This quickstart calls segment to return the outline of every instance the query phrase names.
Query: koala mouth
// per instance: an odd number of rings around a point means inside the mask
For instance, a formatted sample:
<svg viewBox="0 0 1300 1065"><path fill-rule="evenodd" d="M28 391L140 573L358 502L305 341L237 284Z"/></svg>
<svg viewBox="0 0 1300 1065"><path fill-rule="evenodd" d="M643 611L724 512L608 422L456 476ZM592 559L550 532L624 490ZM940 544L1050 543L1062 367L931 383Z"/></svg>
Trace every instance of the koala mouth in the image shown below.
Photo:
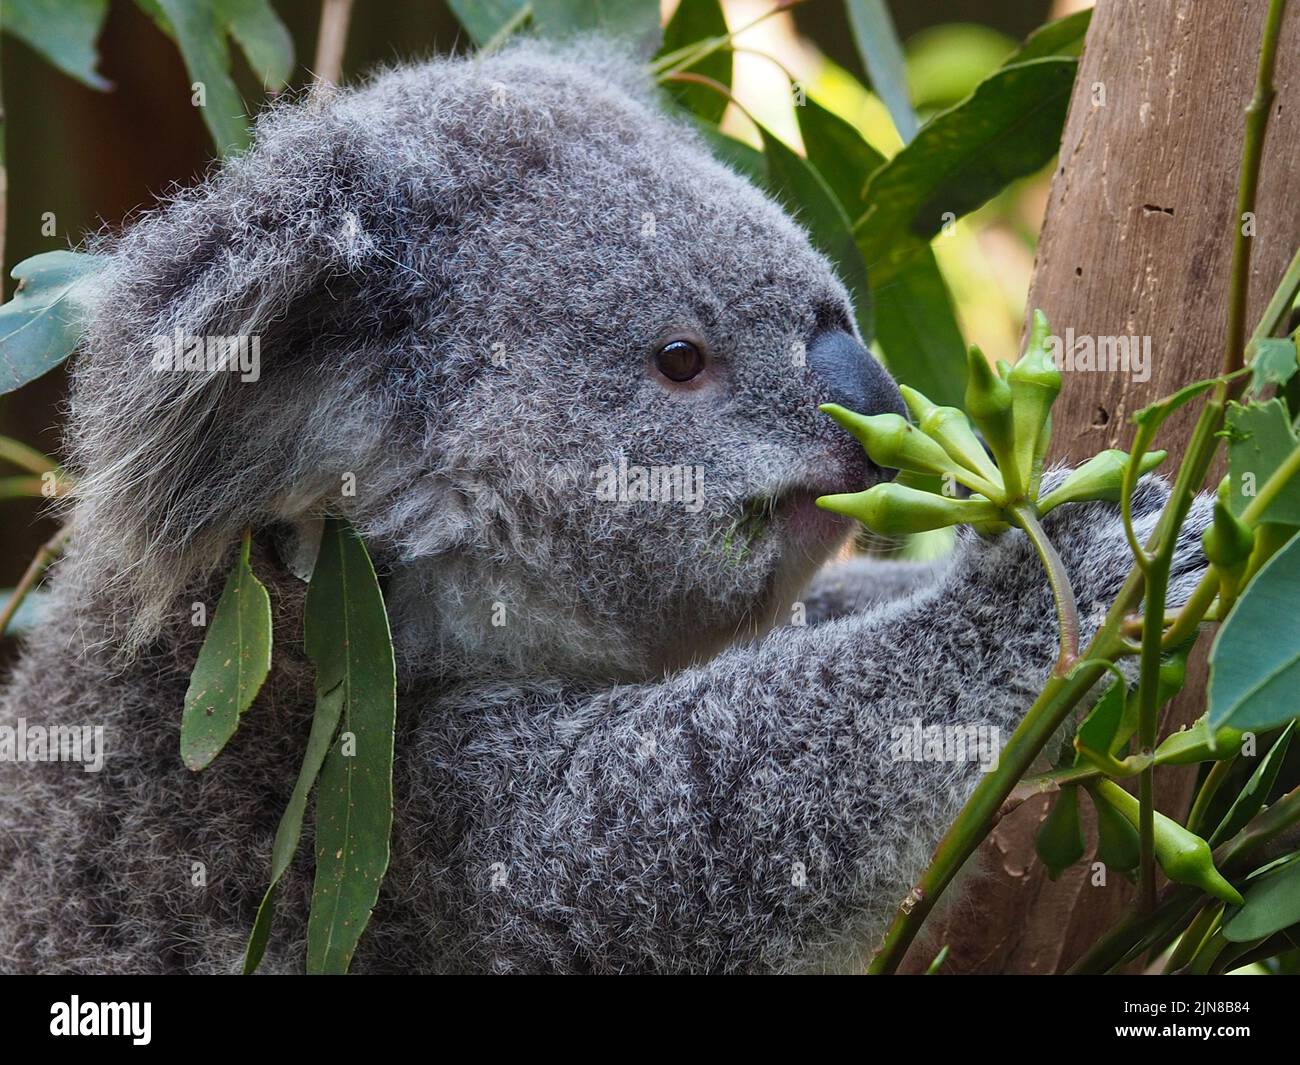
<svg viewBox="0 0 1300 1065"><path fill-rule="evenodd" d="M826 485L796 484L771 493L751 498L743 506L740 514L724 537L724 553L733 558L746 556L771 531L805 552L823 544L829 545L841 537L847 528L847 520L840 515L823 510L815 505L815 498L836 490Z"/></svg>

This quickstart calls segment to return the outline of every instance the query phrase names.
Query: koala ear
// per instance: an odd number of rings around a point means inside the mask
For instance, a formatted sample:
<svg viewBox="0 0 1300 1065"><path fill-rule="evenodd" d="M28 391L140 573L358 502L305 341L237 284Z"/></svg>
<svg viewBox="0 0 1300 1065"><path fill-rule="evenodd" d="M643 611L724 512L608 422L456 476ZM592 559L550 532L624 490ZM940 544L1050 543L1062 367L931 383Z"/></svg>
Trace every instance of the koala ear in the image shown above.
<svg viewBox="0 0 1300 1065"><path fill-rule="evenodd" d="M375 373L374 345L402 330L402 310L432 293L411 292L421 279L404 279L399 300L390 279L402 207L373 192L393 185L378 179L376 152L353 121L312 103L276 113L261 123L253 150L105 244L111 261L73 372L70 465L77 480L74 516L83 561L140 612L139 633L147 633L185 581L215 564L243 526L303 516L340 491L340 477L380 449L378 417L367 417L365 375Z"/></svg>

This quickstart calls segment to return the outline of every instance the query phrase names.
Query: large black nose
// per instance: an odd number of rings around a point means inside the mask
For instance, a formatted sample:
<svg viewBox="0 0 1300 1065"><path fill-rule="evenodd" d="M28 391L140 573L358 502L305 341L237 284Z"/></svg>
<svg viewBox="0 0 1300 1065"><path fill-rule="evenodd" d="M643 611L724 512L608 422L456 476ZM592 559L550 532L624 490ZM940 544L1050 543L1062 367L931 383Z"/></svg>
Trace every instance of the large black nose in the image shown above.
<svg viewBox="0 0 1300 1065"><path fill-rule="evenodd" d="M815 339L808 352L808 364L825 389L829 401L859 413L870 415L892 412L906 416L906 408L895 382L874 357L849 333L839 330L823 332Z"/></svg>

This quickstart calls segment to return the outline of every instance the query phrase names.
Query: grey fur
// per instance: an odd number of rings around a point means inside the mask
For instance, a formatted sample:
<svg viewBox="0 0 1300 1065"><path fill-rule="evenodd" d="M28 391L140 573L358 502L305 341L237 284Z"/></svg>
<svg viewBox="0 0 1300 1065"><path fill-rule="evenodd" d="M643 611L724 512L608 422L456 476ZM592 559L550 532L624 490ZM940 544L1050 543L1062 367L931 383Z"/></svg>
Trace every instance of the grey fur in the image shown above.
<svg viewBox="0 0 1300 1065"><path fill-rule="evenodd" d="M815 971L859 965L979 773L974 763L903 762L890 757L891 729L916 719L1014 728L1054 656L1051 603L1036 562L1019 533L988 544L966 537L933 582L874 576L858 564L817 578L804 627L786 625L800 590L849 532L844 521L808 507L812 494L861 488L873 476L854 443L816 411L826 386L791 354L823 328L853 328L848 295L798 227L764 196L711 159L689 129L664 115L639 69L599 43L553 51L526 43L486 60L447 60L387 72L365 87L279 107L259 122L255 148L103 245L113 270L75 369L69 448L79 483L70 553L57 565L50 619L30 640L4 694L0 720L105 724L108 760L98 776L67 765L3 764L0 780L0 967L17 971L235 971L266 879L272 836L293 782L311 715L311 672L300 651L303 586L273 547L326 513L347 515L364 533L384 577L400 663L393 863L354 971ZM274 672L226 752L203 774L185 771L176 752L180 705L202 633L188 623L192 601L214 602L241 526L257 528L254 564L276 604ZM1113 509L1093 504L1053 515L1050 524L1089 617L1121 584L1128 552ZM259 383L150 370L151 336L261 334L264 365ZM598 501L592 474L623 456L640 466L703 465L704 506ZM706 337L716 358L706 388L671 393L646 372L656 342L684 326ZM300 969L311 868L304 852L283 883L268 969ZM1185 596L1203 564L1189 533L1172 594ZM731 535L753 501L773 501L756 540ZM1164 491L1148 480L1136 509L1147 529Z"/></svg>

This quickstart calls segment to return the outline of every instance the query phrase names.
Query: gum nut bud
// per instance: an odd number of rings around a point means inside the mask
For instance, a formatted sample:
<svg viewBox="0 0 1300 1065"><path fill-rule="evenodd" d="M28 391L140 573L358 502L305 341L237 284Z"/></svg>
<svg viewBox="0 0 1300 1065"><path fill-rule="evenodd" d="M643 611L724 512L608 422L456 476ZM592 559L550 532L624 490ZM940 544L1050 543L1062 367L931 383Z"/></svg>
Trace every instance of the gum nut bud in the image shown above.
<svg viewBox="0 0 1300 1065"><path fill-rule="evenodd" d="M902 384L900 391L915 422L922 432L938 443L952 460L961 466L980 475L993 488L1001 488L1001 479L996 467L973 431L965 414L956 408L936 405L918 392Z"/></svg>
<svg viewBox="0 0 1300 1065"><path fill-rule="evenodd" d="M1200 888L1212 896L1237 905L1242 905L1242 898L1233 886L1223 878L1214 865L1210 847L1207 842L1158 811L1154 811L1154 848L1158 862L1171 880ZM1097 782L1096 788L1135 828L1139 827L1139 801L1110 780Z"/></svg>
<svg viewBox="0 0 1300 1065"><path fill-rule="evenodd" d="M1047 325L1041 311L1035 311L1033 328L1024 354L1006 376L1013 403L1015 446L1016 459L1021 477L1027 484L1032 476L1035 458L1044 427L1050 417L1050 411L1061 389L1062 377L1046 347Z"/></svg>
<svg viewBox="0 0 1300 1065"><path fill-rule="evenodd" d="M1219 502L1226 506L1230 506L1231 500L1230 496L1231 490L1231 474L1226 474L1218 484L1216 492L1216 497Z"/></svg>
<svg viewBox="0 0 1300 1065"><path fill-rule="evenodd" d="M877 466L930 474L942 474L959 472L940 445L926 436L922 432L900 415L892 413L869 416L861 415L834 404L824 404L819 409L828 414L862 444L868 455Z"/></svg>
<svg viewBox="0 0 1300 1065"><path fill-rule="evenodd" d="M1124 472L1128 461L1128 453L1117 449L1109 449L1100 453L1072 472L1060 486L1039 501L1038 506L1040 513L1045 513L1056 506L1068 502L1101 501L1118 502L1122 488ZM1146 452L1140 461L1139 474L1145 474L1160 464L1166 456L1166 451Z"/></svg>
<svg viewBox="0 0 1300 1065"><path fill-rule="evenodd" d="M1014 446L1015 440L1011 390L1007 383L995 375L978 347L972 345L968 351L968 370L965 400L967 412L980 430L994 455L1005 485L1007 498L1019 499L1026 484L1015 461Z"/></svg>
<svg viewBox="0 0 1300 1065"><path fill-rule="evenodd" d="M1000 509L990 501L979 498L955 499L911 488L892 482L886 482L859 493L823 496L815 500L819 507L855 518L877 533L888 536L899 536L928 531L961 523L987 521L999 517Z"/></svg>
<svg viewBox="0 0 1300 1065"><path fill-rule="evenodd" d="M1239 574L1247 564L1254 547L1255 531L1233 514L1225 503L1216 499L1212 524L1202 533L1202 544L1205 556L1217 569L1229 574Z"/></svg>
<svg viewBox="0 0 1300 1065"><path fill-rule="evenodd" d="M1039 858L1048 869L1049 879L1055 880L1061 873L1084 856L1085 842L1078 809L1078 786L1061 788L1047 817L1043 822L1035 837L1035 849Z"/></svg>

